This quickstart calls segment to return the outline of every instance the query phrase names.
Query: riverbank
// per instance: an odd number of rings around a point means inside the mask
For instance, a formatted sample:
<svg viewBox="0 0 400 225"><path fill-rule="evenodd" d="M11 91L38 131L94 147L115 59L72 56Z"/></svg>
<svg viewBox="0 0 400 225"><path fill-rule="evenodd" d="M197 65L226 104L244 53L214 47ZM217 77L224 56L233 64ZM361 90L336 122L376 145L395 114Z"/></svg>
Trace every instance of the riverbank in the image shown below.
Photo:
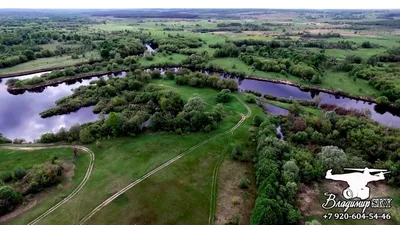
<svg viewBox="0 0 400 225"><path fill-rule="evenodd" d="M101 60L96 60L94 61L88 61L77 63L72 65L64 66L60 66L50 67L33 70L29 70L21 72L11 73L0 74L0 79L7 78L9 78L23 76L34 74L36 73L49 72L53 70L58 70L65 69L71 67L80 66L86 64L91 64L97 62L101 62Z"/></svg>
<svg viewBox="0 0 400 225"><path fill-rule="evenodd" d="M292 81L280 79L269 78L253 76L246 75L242 77L239 73L239 76L246 79L255 80L273 83L283 84L296 87L304 91L315 91L322 92L330 94L337 96L341 96L356 100L360 100L363 101L377 104L376 98L364 96L352 94L341 91L329 89L316 86L310 86L302 85L298 83ZM92 73L83 74L70 77L65 77L60 79L52 80L37 84L33 85L29 85L21 87L8 86L7 89L11 92L30 90L56 85L66 82L82 79L111 74L116 74L128 71L129 68L120 69L111 71L104 71ZM32 71L27 71L22 73L8 74L8 76L14 76L14 77L27 75L32 74ZM158 68L158 66L142 66L141 69L147 69ZM216 72L220 73L225 72L218 69L215 69L208 72ZM394 104L388 105L393 108L399 108ZM37 70L33 72L43 72L48 71ZM174 67L163 67L166 68L176 68ZM238 74L232 74L236 76ZM5 75L0 75L1 76L7 76Z"/></svg>

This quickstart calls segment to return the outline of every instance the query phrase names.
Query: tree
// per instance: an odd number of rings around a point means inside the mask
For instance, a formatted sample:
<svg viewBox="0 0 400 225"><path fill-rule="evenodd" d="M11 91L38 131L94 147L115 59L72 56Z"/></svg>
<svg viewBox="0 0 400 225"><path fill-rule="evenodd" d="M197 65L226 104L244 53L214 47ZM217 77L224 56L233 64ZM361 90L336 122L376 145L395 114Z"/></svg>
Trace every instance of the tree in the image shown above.
<svg viewBox="0 0 400 225"><path fill-rule="evenodd" d="M222 91L216 95L216 99L218 103L226 103L230 101L231 97L230 94L232 92L228 89L222 89L224 90L220 90Z"/></svg>
<svg viewBox="0 0 400 225"><path fill-rule="evenodd" d="M179 93L174 91L170 91L168 92L160 98L159 102L159 106L160 104L162 110L165 111L173 113L175 115L182 110L183 104L183 102Z"/></svg>
<svg viewBox="0 0 400 225"><path fill-rule="evenodd" d="M288 161L283 165L284 175L284 176L290 179L290 180L287 181L296 181L298 179L299 169L295 162L293 161Z"/></svg>
<svg viewBox="0 0 400 225"><path fill-rule="evenodd" d="M121 123L123 122L120 114L113 112L111 112L108 116L105 121L105 125L111 129L112 133L113 136L116 137L120 135L122 129L121 129L123 124Z"/></svg>
<svg viewBox="0 0 400 225"><path fill-rule="evenodd" d="M326 147L322 147L322 151L319 154L320 159L322 163L326 170L332 169L333 171L337 173L342 172L344 166L346 165L347 161L347 157L344 151L336 146L324 146Z"/></svg>
<svg viewBox="0 0 400 225"><path fill-rule="evenodd" d="M86 129L81 130L79 136L80 142L84 144L92 143L94 140L91 134L89 129L88 128L84 128Z"/></svg>
<svg viewBox="0 0 400 225"><path fill-rule="evenodd" d="M253 119L253 124L256 126L260 126L260 125L264 120L264 118L263 117L259 115L255 115Z"/></svg>
<svg viewBox="0 0 400 225"><path fill-rule="evenodd" d="M381 96L376 99L377 103L382 105L386 105L390 104L390 103L389 99L385 96Z"/></svg>
<svg viewBox="0 0 400 225"><path fill-rule="evenodd" d="M281 208L277 202L276 200L265 198L257 198L253 212L251 218L251 224L254 225L280 224L284 224L283 213Z"/></svg>
<svg viewBox="0 0 400 225"><path fill-rule="evenodd" d="M300 105L298 101L293 101L293 103L290 107L289 110L296 115L299 115L300 114L302 110Z"/></svg>
<svg viewBox="0 0 400 225"><path fill-rule="evenodd" d="M182 109L186 112L189 112L194 111L199 112L201 113L205 111L205 106L206 104L203 99L202 100L198 94L194 94L188 101L184 106L184 109Z"/></svg>

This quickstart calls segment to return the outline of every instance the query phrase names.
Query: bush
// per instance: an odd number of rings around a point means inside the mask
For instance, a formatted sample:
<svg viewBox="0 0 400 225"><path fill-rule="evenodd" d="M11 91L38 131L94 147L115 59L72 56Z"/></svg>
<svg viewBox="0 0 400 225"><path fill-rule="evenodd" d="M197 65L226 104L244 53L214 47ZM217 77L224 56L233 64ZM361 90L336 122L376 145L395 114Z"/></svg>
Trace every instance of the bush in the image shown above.
<svg viewBox="0 0 400 225"><path fill-rule="evenodd" d="M248 182L246 177L242 177L240 182L239 187L242 189L247 189L249 186Z"/></svg>
<svg viewBox="0 0 400 225"><path fill-rule="evenodd" d="M390 103L389 99L385 96L381 96L376 99L377 103L382 105L386 105L390 104Z"/></svg>
<svg viewBox="0 0 400 225"><path fill-rule="evenodd" d="M21 167L17 167L19 168L15 168L13 172L14 173L14 177L18 180L19 180L24 177L27 173L25 169Z"/></svg>
<svg viewBox="0 0 400 225"><path fill-rule="evenodd" d="M232 151L231 155L233 160L238 160L240 155L242 155L242 149L241 145L236 145L234 149Z"/></svg>
<svg viewBox="0 0 400 225"><path fill-rule="evenodd" d="M232 203L235 205L239 204L239 201L237 197L233 197L232 199Z"/></svg>
<svg viewBox="0 0 400 225"><path fill-rule="evenodd" d="M225 89L221 90L221 92L217 94L216 99L218 103L225 103L229 102L231 97L230 95L231 91L228 89Z"/></svg>
<svg viewBox="0 0 400 225"><path fill-rule="evenodd" d="M19 202L20 194L17 192L11 187L7 186L2 186L4 187L0 187L0 215L4 215L6 213L12 210Z"/></svg>
<svg viewBox="0 0 400 225"><path fill-rule="evenodd" d="M8 182L12 180L12 173L9 171L4 171L6 172L1 172L0 175L0 179L4 182Z"/></svg>
<svg viewBox="0 0 400 225"><path fill-rule="evenodd" d="M245 101L249 103L255 103L256 102L256 98L251 94L247 94L245 97Z"/></svg>
<svg viewBox="0 0 400 225"><path fill-rule="evenodd" d="M260 124L265 120L261 117L263 116L257 115L253 118L253 124L256 126L260 126Z"/></svg>

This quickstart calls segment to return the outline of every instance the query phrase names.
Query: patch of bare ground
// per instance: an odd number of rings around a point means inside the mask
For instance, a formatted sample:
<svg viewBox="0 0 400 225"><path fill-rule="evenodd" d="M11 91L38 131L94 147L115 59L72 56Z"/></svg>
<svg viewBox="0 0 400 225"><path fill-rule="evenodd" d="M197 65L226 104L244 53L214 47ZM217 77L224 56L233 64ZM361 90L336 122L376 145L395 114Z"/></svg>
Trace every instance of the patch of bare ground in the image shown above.
<svg viewBox="0 0 400 225"><path fill-rule="evenodd" d="M218 179L218 188L216 210L216 216L215 225L220 225L233 224L234 216L240 216L240 225L249 225L250 221L251 213L255 203L257 189L256 188L252 164L250 163L239 162L228 159L224 161L220 168ZM242 189L239 187L240 181L244 177L248 178L249 188L247 189ZM234 199L238 200L236 204Z"/></svg>
<svg viewBox="0 0 400 225"><path fill-rule="evenodd" d="M15 208L10 212L0 217L0 223L3 223L14 218L19 215L29 210L47 198L47 197L51 192L51 195L57 195L72 186L72 179L74 176L74 171L75 165L71 162L64 162L61 164L62 170L62 174L63 180L61 188L56 185L50 188L44 190L39 193L34 194L30 194L23 197L23 203ZM17 190L21 190L25 187L18 187L18 184L14 184L10 186L12 186Z"/></svg>
<svg viewBox="0 0 400 225"><path fill-rule="evenodd" d="M312 183L308 185L302 184L301 185L297 194L297 199L300 203L299 204L299 208L303 216L304 215L305 216L318 215L323 213L321 207L317 207L315 206L319 204L318 201L318 197L320 193L320 189L319 188L320 184L316 182Z"/></svg>

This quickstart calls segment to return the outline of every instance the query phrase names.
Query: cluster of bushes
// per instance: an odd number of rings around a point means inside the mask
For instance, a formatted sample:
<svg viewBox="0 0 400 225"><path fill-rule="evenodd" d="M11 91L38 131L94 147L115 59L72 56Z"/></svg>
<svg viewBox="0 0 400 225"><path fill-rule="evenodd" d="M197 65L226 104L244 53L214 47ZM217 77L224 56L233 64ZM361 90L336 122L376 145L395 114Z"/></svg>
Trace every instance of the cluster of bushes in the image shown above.
<svg viewBox="0 0 400 225"><path fill-rule="evenodd" d="M380 67L368 65L360 65L355 67L349 72L349 76L355 77L363 79L368 80L370 85L377 89L381 91L381 96L385 96L389 101L394 102L399 102L400 96L400 84L399 80L400 74L400 70L395 67Z"/></svg>
<svg viewBox="0 0 400 225"><path fill-rule="evenodd" d="M301 36L304 38L340 38L341 36L341 34L339 33L321 33L315 34L307 32L306 32Z"/></svg>
<svg viewBox="0 0 400 225"><path fill-rule="evenodd" d="M258 142L257 144L256 155L254 159L255 163L255 172L258 189L258 194L253 212L251 218L251 224L257 225L270 224L298 224L301 216L300 212L296 204L296 194L303 174L300 165L297 165L296 156L297 149L285 142L280 141L275 137L276 127L276 119L269 117L259 126L257 137ZM316 168L309 164L313 176Z"/></svg>
<svg viewBox="0 0 400 225"><path fill-rule="evenodd" d="M128 72L125 78L111 78L106 81L102 78L95 82L96 85L82 86L74 89L74 93L70 96L65 97L60 99L56 101L57 106L51 109L41 112L40 114L42 118L45 118L57 115L61 115L76 111L83 107L86 107L95 105L103 99L107 99L115 97L125 91L134 91L138 90L146 83L151 79L151 74L138 69L132 72ZM96 110L96 106L94 112L99 113L100 111Z"/></svg>
<svg viewBox="0 0 400 225"><path fill-rule="evenodd" d="M178 34L175 36L169 35L169 37L167 38L161 38L153 40L154 43L158 45L157 51L161 52L174 53L179 53L180 49L184 49L197 48L202 46L204 42L201 38L191 37L185 37Z"/></svg>
<svg viewBox="0 0 400 225"><path fill-rule="evenodd" d="M140 70L136 70L127 74L125 78L112 78L106 81L101 79L88 86L82 86L74 90L74 92L71 96L65 97L57 101L57 107L47 110L40 115L44 116L48 116L67 113L80 107L86 102L88 102L95 106L93 110L95 113L108 114L108 116L95 122L74 126L67 132L64 128L57 133L49 133L41 135L40 142L45 143L49 143L61 141L89 143L105 138L123 136L133 136L141 132L148 127L154 130L174 131L180 134L193 131L200 131L209 132L215 129L217 125L222 119L223 108L221 105L217 105L212 112L205 112L205 103L200 97L196 96L192 98L184 105L181 97L178 92L170 91L166 92L158 86L154 84L145 85L152 77L157 78L161 76L160 71L156 70L149 72L144 72ZM171 76L172 78L176 75L171 71L167 71L165 77ZM180 74L184 73L185 69L182 69ZM70 106L76 103L72 109Z"/></svg>
<svg viewBox="0 0 400 225"><path fill-rule="evenodd" d="M335 42L317 41L308 41L302 44L303 47L312 48L331 49L345 49L354 50L358 48L359 47L356 42L350 41L341 41ZM361 48L363 45L362 43Z"/></svg>
<svg viewBox="0 0 400 225"><path fill-rule="evenodd" d="M48 163L36 165L28 171L20 167L16 168L11 172L8 171L0 173L0 216L5 214L11 211L23 201L22 197L31 194L37 193L44 189L53 185L61 181L62 172L61 161L53 160L52 163ZM4 183L8 183L12 181L16 181L14 185L8 186Z"/></svg>
<svg viewBox="0 0 400 225"><path fill-rule="evenodd" d="M194 87L210 87L222 90L223 89L228 89L232 91L236 91L238 87L238 83L233 79L222 79L217 75L207 75L203 73L198 72L180 71L182 72L178 72L175 76L175 80L178 85L188 85Z"/></svg>
<svg viewBox="0 0 400 225"><path fill-rule="evenodd" d="M13 180L19 180L23 178L27 173L26 174L26 170L21 167L16 167L12 172L8 171L4 171L0 173L0 180L4 182L9 182Z"/></svg>
<svg viewBox="0 0 400 225"><path fill-rule="evenodd" d="M341 164L338 167L344 166L362 168L366 167L385 168L392 171L389 178L389 182L396 185L400 185L400 174L398 157L400 144L397 140L400 136L400 130L393 128L389 129L385 127L372 122L364 117L339 116L333 111L328 111L318 116L307 115L297 116L290 115L285 119L283 119L281 127L283 132L285 133L286 139L299 145L305 145L313 151L317 151L322 146L336 146L344 151L348 160L345 165Z"/></svg>

